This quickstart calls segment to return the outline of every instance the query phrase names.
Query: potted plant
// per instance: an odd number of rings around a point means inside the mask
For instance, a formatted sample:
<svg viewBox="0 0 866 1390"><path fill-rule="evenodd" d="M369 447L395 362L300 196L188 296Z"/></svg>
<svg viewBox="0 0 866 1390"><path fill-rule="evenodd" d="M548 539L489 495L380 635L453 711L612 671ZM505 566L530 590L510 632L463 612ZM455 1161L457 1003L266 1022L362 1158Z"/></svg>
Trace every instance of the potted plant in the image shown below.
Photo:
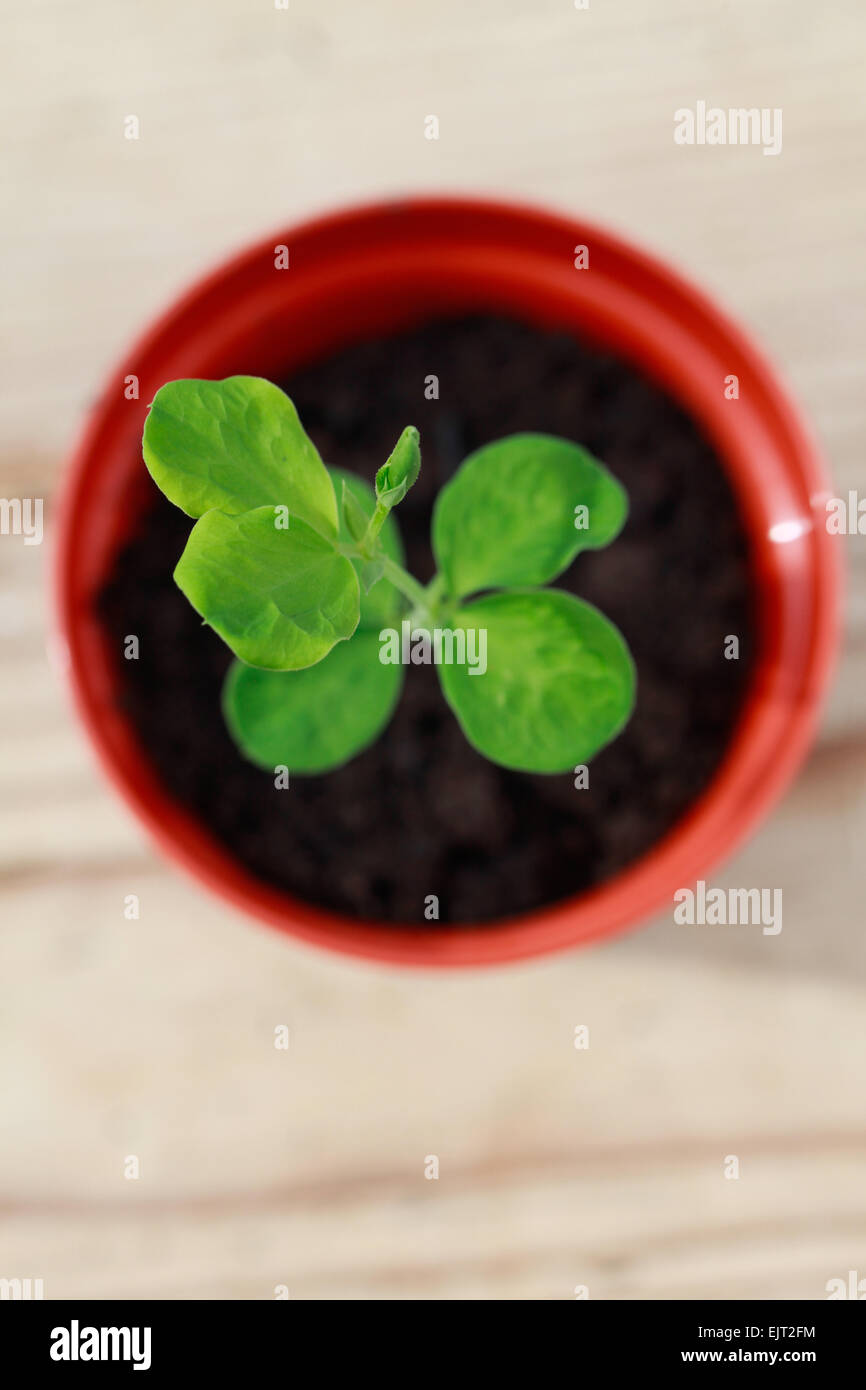
<svg viewBox="0 0 866 1390"><path fill-rule="evenodd" d="M118 365L79 447L62 504L57 572L61 625L78 706L112 777L166 851L228 900L301 938L342 951L405 964L494 963L564 947L634 925L729 852L776 800L807 749L838 634L836 555L823 524L824 469L805 428L761 355L710 303L669 271L600 230L539 212L473 200L421 199L352 210L270 237L192 290ZM267 584L282 565L286 612L267 610ZM441 660L443 643L462 635L464 662ZM195 525L157 495L142 459L155 480Z"/></svg>

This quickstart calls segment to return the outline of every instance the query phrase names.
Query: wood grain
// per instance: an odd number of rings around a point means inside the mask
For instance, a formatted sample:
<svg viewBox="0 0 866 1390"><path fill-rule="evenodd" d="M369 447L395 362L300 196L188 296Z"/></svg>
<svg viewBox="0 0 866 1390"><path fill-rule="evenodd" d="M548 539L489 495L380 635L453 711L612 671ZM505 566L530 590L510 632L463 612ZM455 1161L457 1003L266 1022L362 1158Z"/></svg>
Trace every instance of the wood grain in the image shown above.
<svg viewBox="0 0 866 1390"><path fill-rule="evenodd" d="M782 886L786 921L778 938L735 928L689 932L665 918L609 946L507 970L432 978L330 960L245 923L164 866L100 779L51 664L45 579L51 551L0 537L0 1275L43 1277L47 1296L272 1298L275 1284L309 1298L570 1298L579 1283L594 1297L823 1297L827 1279L866 1269L864 1086L866 961L862 892L866 812L866 540L850 537L846 650L814 755L780 810L713 882ZM861 83L866 16L859 1L755 0L594 0L584 13L565 0L320 5L294 0L284 13L263 0L153 0L146 6L48 0L4 9L0 33L8 74L0 93L6 221L0 354L1 495L53 497L63 458L105 375L134 333L191 278L261 231L345 200L410 189L481 189L584 213L642 241L704 283L754 330L784 369L826 448L840 490L864 487L865 86ZM674 146L673 111L696 102L783 108L784 152ZM141 920L123 919L125 894L141 896ZM440 141L424 140L424 116L439 115ZM122 138L128 113L141 119L140 141ZM577 1023L590 1026L589 1051L571 1045ZM439 1155L440 1181L424 1180L426 1154ZM291 1028L288 1053L272 1046L279 1023ZM123 1179L126 1154L141 1161L139 1181ZM724 1179L726 1155L739 1156L740 1180Z"/></svg>

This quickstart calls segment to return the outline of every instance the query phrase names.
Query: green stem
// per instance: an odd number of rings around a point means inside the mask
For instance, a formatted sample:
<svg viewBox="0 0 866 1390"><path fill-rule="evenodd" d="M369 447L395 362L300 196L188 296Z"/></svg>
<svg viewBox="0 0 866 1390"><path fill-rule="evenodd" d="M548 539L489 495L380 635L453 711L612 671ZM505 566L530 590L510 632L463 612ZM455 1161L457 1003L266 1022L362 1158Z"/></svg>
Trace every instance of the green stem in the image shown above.
<svg viewBox="0 0 866 1390"><path fill-rule="evenodd" d="M370 557L373 544L376 541L390 509L378 501L375 510L369 521L365 532L358 544L361 554Z"/></svg>
<svg viewBox="0 0 866 1390"><path fill-rule="evenodd" d="M443 576L437 572L425 590L427 604L431 611L435 611L438 606L441 599L445 581Z"/></svg>
<svg viewBox="0 0 866 1390"><path fill-rule="evenodd" d="M429 613L430 607L430 590L426 589L405 570L389 557L385 557L384 575L415 607Z"/></svg>

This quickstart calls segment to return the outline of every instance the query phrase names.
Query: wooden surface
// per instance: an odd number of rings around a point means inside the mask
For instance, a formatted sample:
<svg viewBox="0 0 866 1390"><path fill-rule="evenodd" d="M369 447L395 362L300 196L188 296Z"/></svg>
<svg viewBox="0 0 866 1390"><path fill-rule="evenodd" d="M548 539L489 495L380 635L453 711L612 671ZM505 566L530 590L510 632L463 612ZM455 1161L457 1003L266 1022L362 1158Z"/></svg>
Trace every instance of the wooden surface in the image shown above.
<svg viewBox="0 0 866 1390"><path fill-rule="evenodd" d="M41 549L0 537L0 1277L43 1277L47 1296L273 1297L275 1284L310 1298L568 1298L584 1283L593 1298L772 1296L821 1299L828 1279L866 1268L866 935L863 922L866 741L866 538L851 538L846 650L815 753L781 809L714 882L784 888L784 931L772 938L746 928L684 930L665 917L617 943L514 969L434 977L356 965L293 946L215 904L162 863L100 778L46 655L48 538ZM783 366L828 451L839 489L864 488L865 50L862 0L596 0L582 13L567 0L351 4L292 0L284 13L267 0L149 0L149 4L17 2L3 8L2 177L6 206L0 362L1 495L52 497L64 454L107 370L140 325L204 268L272 225L345 200L407 189L462 189L515 195L590 214L678 263L741 316ZM697 102L783 108L784 152L673 145L673 110ZM123 919L126 894L141 895L141 921ZM589 1024L591 1049L574 1051L573 1029ZM290 1051L274 1050L274 1027L290 1026ZM424 140L425 115L439 115L440 141ZM440 1181L424 1180L425 1155L439 1155ZM141 119L139 142L122 138L127 114ZM140 1157L140 1180L123 1179L127 1154ZM740 1180L724 1179L725 1156L739 1156Z"/></svg>

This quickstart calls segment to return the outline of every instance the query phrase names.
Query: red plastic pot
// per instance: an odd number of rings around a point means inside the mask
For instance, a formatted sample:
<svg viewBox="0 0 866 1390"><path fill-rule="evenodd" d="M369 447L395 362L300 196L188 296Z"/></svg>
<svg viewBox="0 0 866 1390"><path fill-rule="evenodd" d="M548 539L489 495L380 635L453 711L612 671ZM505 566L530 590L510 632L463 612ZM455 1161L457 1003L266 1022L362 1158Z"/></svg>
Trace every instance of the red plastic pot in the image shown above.
<svg viewBox="0 0 866 1390"><path fill-rule="evenodd" d="M415 198L358 208L281 231L229 262L192 289L118 362L73 459L60 509L57 599L75 702L109 775L166 855L227 901L293 936L333 950L402 964L447 966L491 964L553 951L610 935L639 922L712 867L755 827L783 791L808 748L837 643L840 590L836 549L822 522L829 483L813 439L770 367L742 331L677 274L608 233L575 219L488 201ZM737 496L750 544L757 607L758 657L748 697L724 761L703 796L655 848L618 877L570 901L491 925L418 929L351 920L311 907L257 881L162 789L117 702L116 652L110 651L93 604L135 519L146 485L139 444L146 407L161 383L182 376L218 378L240 371L276 378L345 344L444 312L493 309L537 323L572 329L608 345L679 399L716 446ZM575 245L590 247L590 269L574 269ZM723 382L732 373L739 378L739 400L726 400ZM124 377L139 376L140 400L125 399ZM275 246L290 250L290 270L275 269Z"/></svg>

